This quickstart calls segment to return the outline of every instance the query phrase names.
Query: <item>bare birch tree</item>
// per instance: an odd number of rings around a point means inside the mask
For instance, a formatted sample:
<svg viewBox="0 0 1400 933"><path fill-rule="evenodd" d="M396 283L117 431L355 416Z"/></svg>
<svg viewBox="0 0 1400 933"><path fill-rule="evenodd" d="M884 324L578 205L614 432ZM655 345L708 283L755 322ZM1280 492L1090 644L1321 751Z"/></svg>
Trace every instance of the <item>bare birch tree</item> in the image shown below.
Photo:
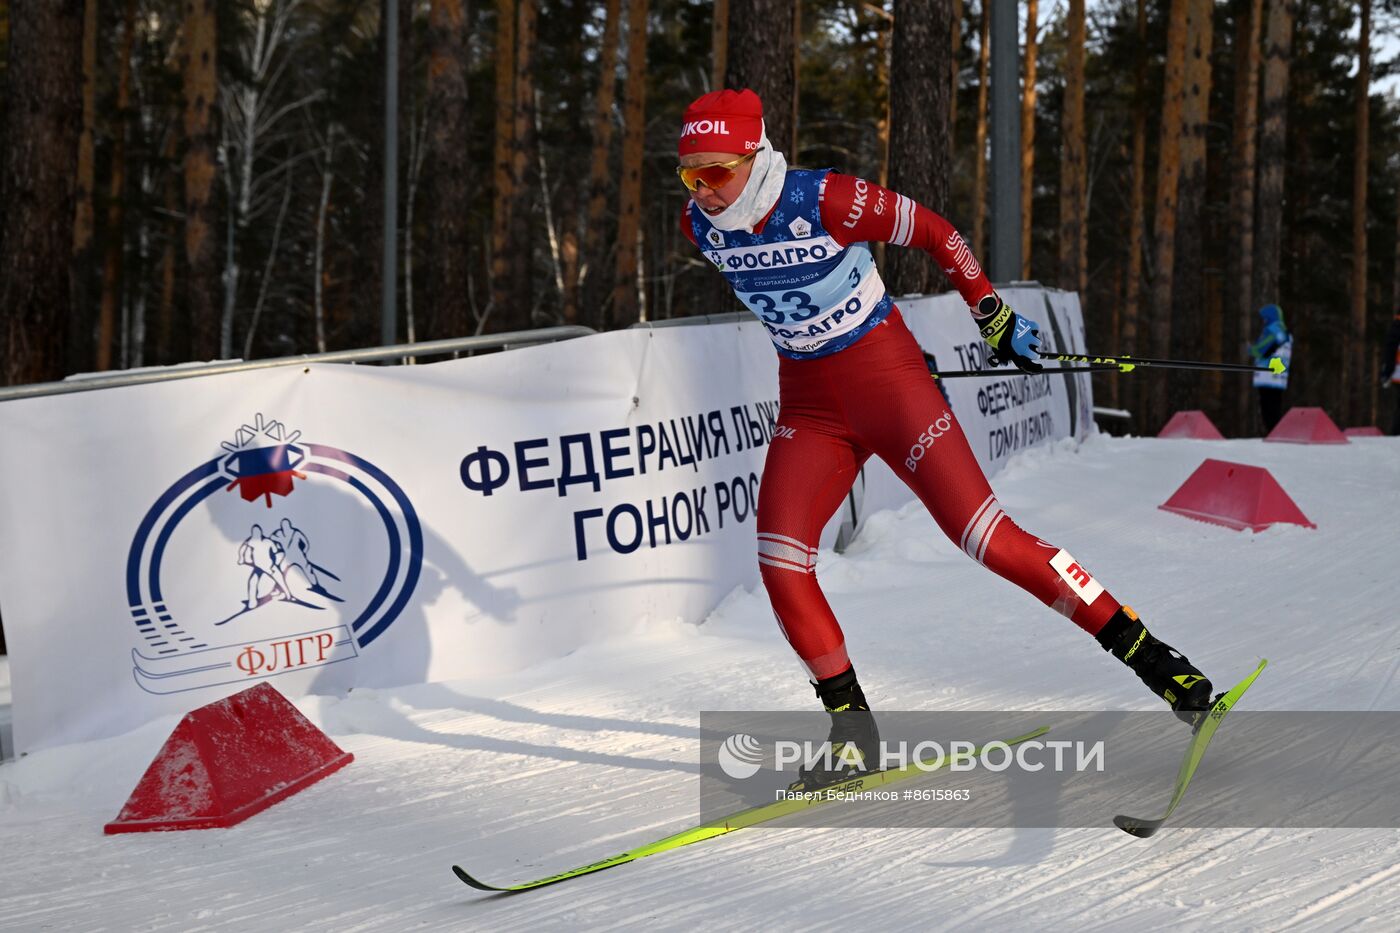
<svg viewBox="0 0 1400 933"><path fill-rule="evenodd" d="M315 240L313 252L313 313L314 335L317 352L327 351L324 298L326 227L334 178L336 139L339 127L333 120L328 127L323 144L320 168L321 188L317 206Z"/></svg>
<svg viewBox="0 0 1400 933"><path fill-rule="evenodd" d="M233 352L235 318L242 272L243 243L252 224L279 206L283 176L311 153L296 151L296 147L281 145L283 134L280 123L322 97L320 89L299 96L290 85L289 67L295 66L297 48L288 31L303 0L257 0L246 10L248 35L234 44L244 78L220 88L227 202L224 296L219 333L220 355L227 357ZM251 351L251 340L245 340L246 353ZM271 151L281 155L269 163Z"/></svg>

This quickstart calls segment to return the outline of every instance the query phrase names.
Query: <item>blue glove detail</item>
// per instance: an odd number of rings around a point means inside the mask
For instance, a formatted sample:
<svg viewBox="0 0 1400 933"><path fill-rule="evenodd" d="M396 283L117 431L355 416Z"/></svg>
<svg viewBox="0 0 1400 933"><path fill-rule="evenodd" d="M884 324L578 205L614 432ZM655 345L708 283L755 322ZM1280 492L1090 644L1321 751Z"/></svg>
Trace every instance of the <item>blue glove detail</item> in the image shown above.
<svg viewBox="0 0 1400 933"><path fill-rule="evenodd" d="M993 348L990 359L995 366L1008 362L1025 372L1038 373L1043 371L1043 366L1037 361L1040 344L1038 323L1015 312L1002 302L999 307L981 329L981 335Z"/></svg>

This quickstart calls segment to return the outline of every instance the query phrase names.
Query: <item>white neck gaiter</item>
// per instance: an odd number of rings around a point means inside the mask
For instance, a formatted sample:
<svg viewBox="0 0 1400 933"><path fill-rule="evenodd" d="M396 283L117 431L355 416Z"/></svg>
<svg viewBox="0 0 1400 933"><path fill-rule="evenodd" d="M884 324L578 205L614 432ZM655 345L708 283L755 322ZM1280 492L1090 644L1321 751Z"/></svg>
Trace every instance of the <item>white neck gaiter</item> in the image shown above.
<svg viewBox="0 0 1400 933"><path fill-rule="evenodd" d="M725 231L743 230L749 233L767 215L780 196L784 185L787 163L782 153L774 150L766 135L766 125L759 142L760 150L753 160L750 176L740 197L718 214L704 214L707 220L718 229Z"/></svg>

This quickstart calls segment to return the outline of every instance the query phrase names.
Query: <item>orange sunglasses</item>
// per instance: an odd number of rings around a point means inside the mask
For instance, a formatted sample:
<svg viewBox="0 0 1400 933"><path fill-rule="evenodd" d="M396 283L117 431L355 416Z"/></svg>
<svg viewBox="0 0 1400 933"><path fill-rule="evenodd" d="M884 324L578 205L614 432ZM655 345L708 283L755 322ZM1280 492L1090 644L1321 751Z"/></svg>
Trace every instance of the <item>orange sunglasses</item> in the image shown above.
<svg viewBox="0 0 1400 933"><path fill-rule="evenodd" d="M754 158L763 147L729 162L708 163L696 166L677 166L677 173L685 187L692 192L697 191L701 183L712 190L722 188L734 178L737 168L745 162Z"/></svg>

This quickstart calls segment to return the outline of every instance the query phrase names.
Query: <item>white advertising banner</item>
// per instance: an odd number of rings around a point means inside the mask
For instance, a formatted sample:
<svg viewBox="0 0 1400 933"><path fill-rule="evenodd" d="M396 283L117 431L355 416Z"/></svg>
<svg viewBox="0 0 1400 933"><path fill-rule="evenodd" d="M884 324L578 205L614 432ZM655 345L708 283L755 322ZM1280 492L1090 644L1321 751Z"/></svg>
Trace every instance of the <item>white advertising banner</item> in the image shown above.
<svg viewBox="0 0 1400 933"><path fill-rule="evenodd" d="M163 714L181 713L265 679L289 696L462 678L513 670L658 618L702 619L735 585L757 585L754 518L758 481L777 409L776 357L759 323L621 331L459 361L411 367L308 365L0 403L0 605L12 660L15 744L20 752L121 733ZM1052 388L987 388L988 379L948 381L949 395L983 462L994 467L1015 449L1088 429L1087 385L1077 401L1056 377ZM910 325L944 368L974 368L959 358L978 337L955 296L909 301ZM1047 295L1068 343L1083 336L1075 296ZM1049 307L1040 289L1028 289L1019 307Z"/></svg>

